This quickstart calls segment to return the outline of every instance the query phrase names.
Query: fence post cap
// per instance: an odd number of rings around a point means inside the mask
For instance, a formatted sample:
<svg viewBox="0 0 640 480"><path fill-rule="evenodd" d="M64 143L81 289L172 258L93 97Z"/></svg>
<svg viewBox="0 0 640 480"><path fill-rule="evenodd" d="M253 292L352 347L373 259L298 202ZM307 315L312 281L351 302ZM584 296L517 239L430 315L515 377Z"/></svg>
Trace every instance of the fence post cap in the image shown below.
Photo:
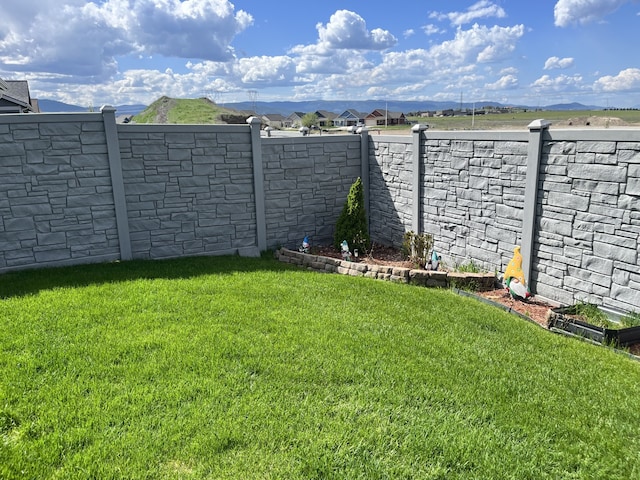
<svg viewBox="0 0 640 480"><path fill-rule="evenodd" d="M536 119L529 124L528 127L531 130L540 130L545 129L551 126L552 122L547 120L541 119Z"/></svg>

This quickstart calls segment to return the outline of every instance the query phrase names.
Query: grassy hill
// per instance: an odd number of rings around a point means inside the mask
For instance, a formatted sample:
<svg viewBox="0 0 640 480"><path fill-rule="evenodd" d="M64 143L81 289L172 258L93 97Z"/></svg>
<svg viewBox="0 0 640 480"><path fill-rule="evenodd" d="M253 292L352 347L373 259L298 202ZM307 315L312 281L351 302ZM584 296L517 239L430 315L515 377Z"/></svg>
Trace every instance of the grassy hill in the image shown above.
<svg viewBox="0 0 640 480"><path fill-rule="evenodd" d="M137 123L180 124L215 124L238 123L245 123L247 115L238 111L221 107L206 98L190 99L175 99L164 96L154 102L139 114L134 116L133 121Z"/></svg>

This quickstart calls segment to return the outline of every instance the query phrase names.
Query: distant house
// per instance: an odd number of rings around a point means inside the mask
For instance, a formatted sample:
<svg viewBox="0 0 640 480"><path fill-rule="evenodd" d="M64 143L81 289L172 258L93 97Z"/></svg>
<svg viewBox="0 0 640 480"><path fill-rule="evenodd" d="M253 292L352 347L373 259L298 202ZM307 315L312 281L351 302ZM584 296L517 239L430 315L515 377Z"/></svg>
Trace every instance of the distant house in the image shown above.
<svg viewBox="0 0 640 480"><path fill-rule="evenodd" d="M345 127L354 126L360 124L364 124L366 114L357 111L352 109L348 109L341 114L334 118L333 122L335 127Z"/></svg>
<svg viewBox="0 0 640 480"><path fill-rule="evenodd" d="M285 126L286 119L283 115L279 114L265 114L261 116L262 123L272 128L280 129Z"/></svg>
<svg viewBox="0 0 640 480"><path fill-rule="evenodd" d="M39 108L37 100L30 97L28 81L22 81L4 80L0 79L0 114L5 113L39 113Z"/></svg>
<svg viewBox="0 0 640 480"><path fill-rule="evenodd" d="M333 126L333 120L338 116L335 113L324 110L319 110L313 113L318 117L318 127L326 127Z"/></svg>
<svg viewBox="0 0 640 480"><path fill-rule="evenodd" d="M369 127L381 126L402 125L408 124L404 114L400 112L393 112L382 109L377 109L365 117L365 125Z"/></svg>
<svg viewBox="0 0 640 480"><path fill-rule="evenodd" d="M306 115L302 112L292 112L285 120L285 125L284 123L285 128L298 128L302 126L302 118Z"/></svg>

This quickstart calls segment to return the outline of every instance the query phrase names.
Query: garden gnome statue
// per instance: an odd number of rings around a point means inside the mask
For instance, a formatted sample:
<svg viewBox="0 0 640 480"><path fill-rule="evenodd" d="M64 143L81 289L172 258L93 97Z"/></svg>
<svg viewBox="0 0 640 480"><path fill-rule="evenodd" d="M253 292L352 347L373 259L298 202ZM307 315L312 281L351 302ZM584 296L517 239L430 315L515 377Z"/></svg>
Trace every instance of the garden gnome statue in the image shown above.
<svg viewBox="0 0 640 480"><path fill-rule="evenodd" d="M428 270L432 270L437 271L438 269L440 258L437 254L435 250L432 253L430 261L427 263L426 268Z"/></svg>
<svg viewBox="0 0 640 480"><path fill-rule="evenodd" d="M302 243L301 247L299 249L300 252L305 253L309 253L310 244L309 241L308 236L305 236Z"/></svg>
<svg viewBox="0 0 640 480"><path fill-rule="evenodd" d="M346 240L343 240L341 244L341 252L343 259L347 261L351 261L351 253L350 253L348 244Z"/></svg>
<svg viewBox="0 0 640 480"><path fill-rule="evenodd" d="M514 249L514 254L507 267L504 277L506 287L512 298L523 301L529 298L531 295L526 284L522 267L522 256L520 252L521 247L517 245Z"/></svg>

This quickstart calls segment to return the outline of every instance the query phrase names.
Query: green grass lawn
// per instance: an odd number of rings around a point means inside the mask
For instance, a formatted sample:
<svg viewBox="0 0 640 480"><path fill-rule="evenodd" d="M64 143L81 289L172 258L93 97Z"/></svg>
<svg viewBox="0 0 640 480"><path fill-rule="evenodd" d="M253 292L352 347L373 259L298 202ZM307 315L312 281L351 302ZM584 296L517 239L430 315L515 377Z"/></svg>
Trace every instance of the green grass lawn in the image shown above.
<svg viewBox="0 0 640 480"><path fill-rule="evenodd" d="M640 364L624 355L551 333L496 308L444 291L295 269L268 258L215 257L149 262L131 262L3 274L0 279L0 479L161 479L165 478L348 479L618 479L640 478Z"/></svg>

